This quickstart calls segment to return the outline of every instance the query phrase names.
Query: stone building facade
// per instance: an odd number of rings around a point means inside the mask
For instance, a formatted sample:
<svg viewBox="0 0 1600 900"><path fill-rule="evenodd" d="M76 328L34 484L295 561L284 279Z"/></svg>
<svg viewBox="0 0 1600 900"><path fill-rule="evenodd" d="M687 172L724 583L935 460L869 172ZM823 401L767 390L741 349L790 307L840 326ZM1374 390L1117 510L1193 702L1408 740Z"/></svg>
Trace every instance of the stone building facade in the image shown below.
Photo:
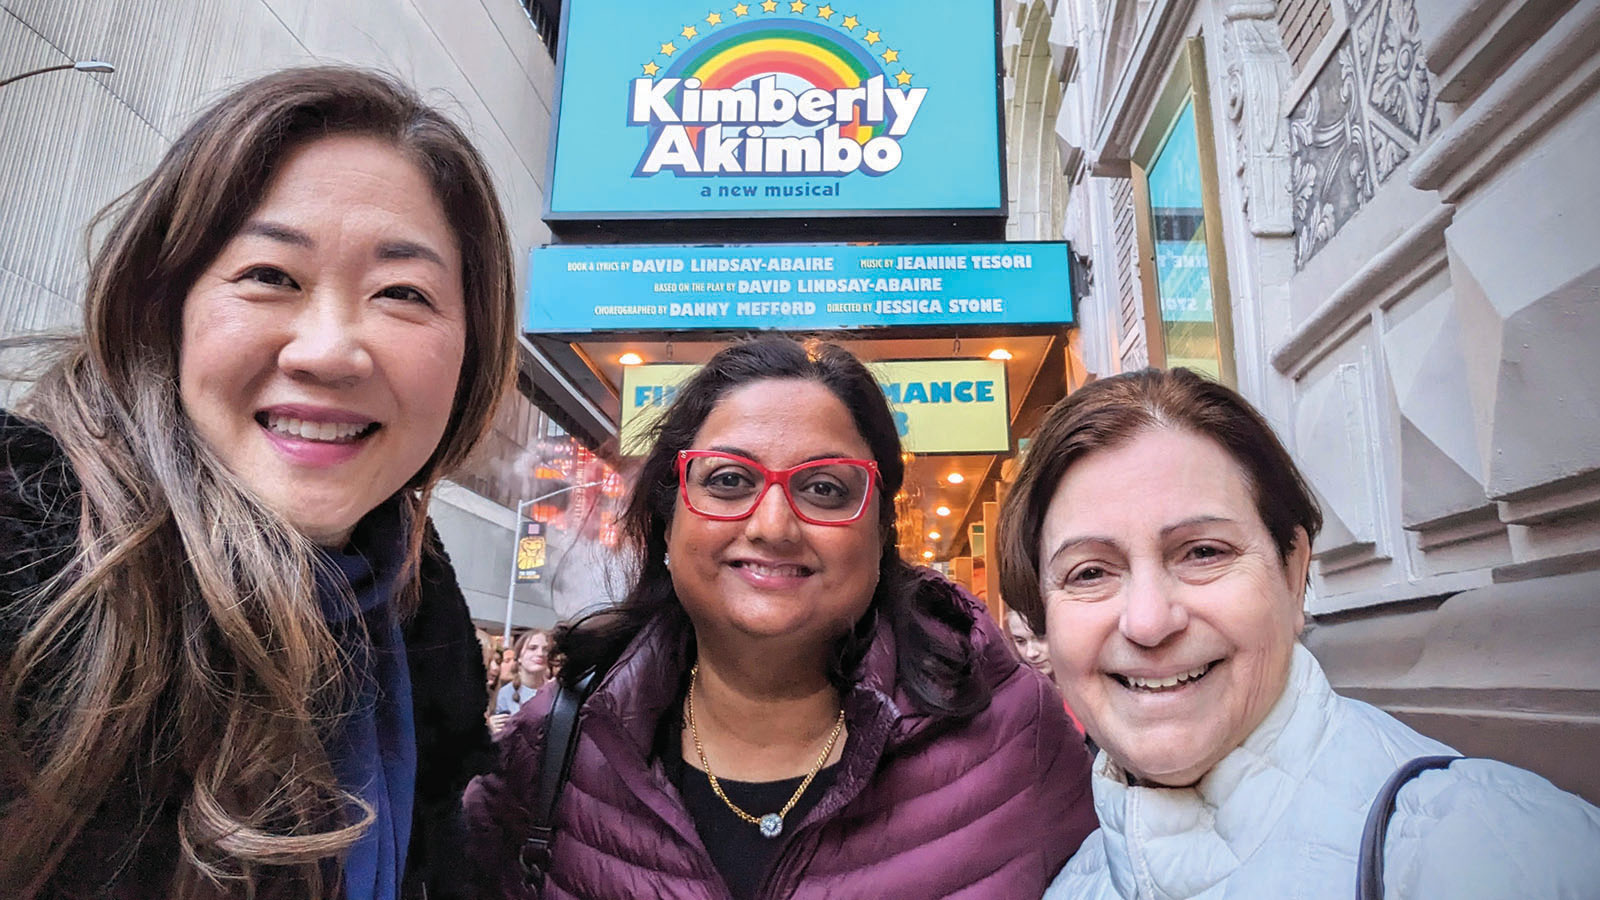
<svg viewBox="0 0 1600 900"><path fill-rule="evenodd" d="M541 215L555 63L546 41L555 33L544 2L526 8L515 0L360 0L333 4L303 0L84 0L5 0L0 5L0 79L45 66L99 57L117 66L112 75L54 71L0 87L0 336L78 327L86 263L85 227L92 217L150 171L176 135L207 102L254 76L293 64L344 63L386 70L411 83L463 125L492 168L524 269L526 248L549 240ZM532 398L551 376L531 352L524 352L523 391L502 408L487 446L469 471L441 487L432 510L477 619L488 623L505 617L517 498L530 496L530 452L553 429ZM550 599L523 588L515 603L517 625L543 625L554 620Z"/></svg>
<svg viewBox="0 0 1600 900"><path fill-rule="evenodd" d="M1600 354L1600 53L1600 2L1385 0L1038 0L1006 4L1008 59L1035 60L1055 83L1037 89L1022 70L1008 74L1008 91L1046 98L1037 109L1055 138L1052 198L1066 196L1059 227L1086 258L1089 285L1078 306L1079 348L1088 370L1099 375L1193 358L1192 334L1208 327L1222 358L1217 370L1267 413L1312 482L1328 521L1317 544L1306 639L1342 691L1375 703L1462 750L1520 763L1595 801L1600 793L1600 654ZM1163 160L1181 138L1194 145L1194 205L1176 210L1165 204L1175 176ZM1177 264L1192 258L1210 275L1211 322L1197 326L1176 304L1195 283Z"/></svg>

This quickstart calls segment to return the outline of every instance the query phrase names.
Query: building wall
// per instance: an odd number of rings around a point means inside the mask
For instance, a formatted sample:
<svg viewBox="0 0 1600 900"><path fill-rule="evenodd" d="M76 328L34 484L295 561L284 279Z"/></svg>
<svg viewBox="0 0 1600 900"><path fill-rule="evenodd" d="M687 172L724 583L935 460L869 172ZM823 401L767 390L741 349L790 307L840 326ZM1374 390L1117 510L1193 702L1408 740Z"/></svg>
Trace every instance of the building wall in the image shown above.
<svg viewBox="0 0 1600 900"><path fill-rule="evenodd" d="M292 65L338 62L372 67L398 74L460 122L488 160L507 213L524 278L526 248L549 240L541 216L551 99L555 85L554 63L518 0L355 0L333 3L310 0L72 0L0 0L0 78L38 67L96 57L116 64L115 74L49 73L0 87L0 336L78 327L86 265L84 229L91 217L148 173L183 127L208 102L255 75ZM501 412L488 445L461 481L472 488L441 492L433 511L477 618L503 617L513 539L510 503L515 463L534 442L537 413L525 398L516 397ZM543 623L550 610L519 603L524 624Z"/></svg>
<svg viewBox="0 0 1600 900"><path fill-rule="evenodd" d="M1143 364L1136 342L1161 339L1131 296L1141 296L1137 267L1129 267L1125 187L1136 146L1155 121L1155 105L1187 38L1201 37L1213 127L1239 389L1265 411L1307 473L1328 520L1316 550L1307 641L1344 692L1370 700L1463 749L1524 764L1597 801L1600 779L1590 762L1600 750L1600 662L1592 651L1600 620L1600 359L1593 351L1600 333L1600 187L1593 148L1600 142L1600 2L1467 4L1445 0L1156 0L1040 0L1065 27L1078 67L1069 75L1058 130L1064 157L1084 157L1069 179L1068 230L1094 242L1094 286L1081 313L1090 368L1102 376Z"/></svg>

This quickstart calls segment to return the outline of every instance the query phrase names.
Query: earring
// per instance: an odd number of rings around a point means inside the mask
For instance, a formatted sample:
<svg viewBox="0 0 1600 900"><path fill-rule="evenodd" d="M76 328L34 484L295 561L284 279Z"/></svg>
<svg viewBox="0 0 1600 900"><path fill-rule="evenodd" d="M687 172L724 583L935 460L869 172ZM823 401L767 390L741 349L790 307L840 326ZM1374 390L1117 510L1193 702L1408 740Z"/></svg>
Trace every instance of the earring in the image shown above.
<svg viewBox="0 0 1600 900"><path fill-rule="evenodd" d="M670 569L670 552L664 552L663 557L663 565L669 569Z"/></svg>

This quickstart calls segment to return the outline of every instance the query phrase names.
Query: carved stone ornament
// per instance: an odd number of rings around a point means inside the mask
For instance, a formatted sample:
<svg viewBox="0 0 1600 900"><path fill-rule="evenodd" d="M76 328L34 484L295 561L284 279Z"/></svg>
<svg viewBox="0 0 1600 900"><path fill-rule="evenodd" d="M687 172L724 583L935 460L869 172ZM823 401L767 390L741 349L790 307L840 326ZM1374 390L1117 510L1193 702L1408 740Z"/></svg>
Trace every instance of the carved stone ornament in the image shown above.
<svg viewBox="0 0 1600 900"><path fill-rule="evenodd" d="M1414 0L1345 0L1350 29L1289 117L1293 207L1296 236L1296 267L1301 268L1374 196L1376 192L1439 128L1435 95L1420 47Z"/></svg>
<svg viewBox="0 0 1600 900"><path fill-rule="evenodd" d="M1242 179L1248 223L1253 234L1260 236L1288 236L1294 233L1290 184L1291 166L1287 123L1279 108L1292 79L1288 57L1282 44L1272 2L1233 3L1224 12L1223 52L1226 58L1226 110L1235 140L1235 174Z"/></svg>

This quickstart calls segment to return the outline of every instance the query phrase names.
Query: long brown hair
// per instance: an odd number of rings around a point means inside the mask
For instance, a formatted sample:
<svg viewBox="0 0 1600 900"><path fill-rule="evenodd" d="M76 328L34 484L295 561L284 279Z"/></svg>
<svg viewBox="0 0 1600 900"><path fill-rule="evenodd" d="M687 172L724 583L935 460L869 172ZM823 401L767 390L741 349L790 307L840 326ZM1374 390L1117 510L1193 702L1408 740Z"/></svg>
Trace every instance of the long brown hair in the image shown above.
<svg viewBox="0 0 1600 900"><path fill-rule="evenodd" d="M1299 527L1314 540L1322 525L1322 513L1304 478L1264 417L1235 391L1180 367L1164 371L1151 368L1095 381L1057 403L1044 418L1026 452L1018 477L1002 508L996 534L1002 594L1008 607L1020 613L1036 634L1045 635L1045 617L1039 582L1041 561L1040 534L1055 491L1070 467L1091 453L1116 447L1147 431L1160 428L1182 429L1217 442L1239 466L1253 491L1256 508L1282 559L1287 560Z"/></svg>
<svg viewBox="0 0 1600 900"><path fill-rule="evenodd" d="M18 411L46 427L63 449L83 490L75 557L14 613L29 623L0 676L0 835L0 884L28 899L49 883L115 783L165 786L176 793L180 856L167 897L251 895L267 882L304 897L332 892L326 861L353 843L371 820L370 810L338 785L322 742L347 687L340 655L314 596L312 545L251 495L196 435L178 403L177 366L182 305L192 284L259 203L288 152L322 136L356 133L390 142L426 174L460 244L469 334L452 415L438 449L401 492L412 525L402 610L414 601L429 496L440 477L461 465L485 431L513 371L515 348L514 272L508 231L487 167L460 129L393 78L345 67L284 70L241 86L208 108L170 149L153 173L99 216L111 226L90 267L82 335L61 345Z"/></svg>

